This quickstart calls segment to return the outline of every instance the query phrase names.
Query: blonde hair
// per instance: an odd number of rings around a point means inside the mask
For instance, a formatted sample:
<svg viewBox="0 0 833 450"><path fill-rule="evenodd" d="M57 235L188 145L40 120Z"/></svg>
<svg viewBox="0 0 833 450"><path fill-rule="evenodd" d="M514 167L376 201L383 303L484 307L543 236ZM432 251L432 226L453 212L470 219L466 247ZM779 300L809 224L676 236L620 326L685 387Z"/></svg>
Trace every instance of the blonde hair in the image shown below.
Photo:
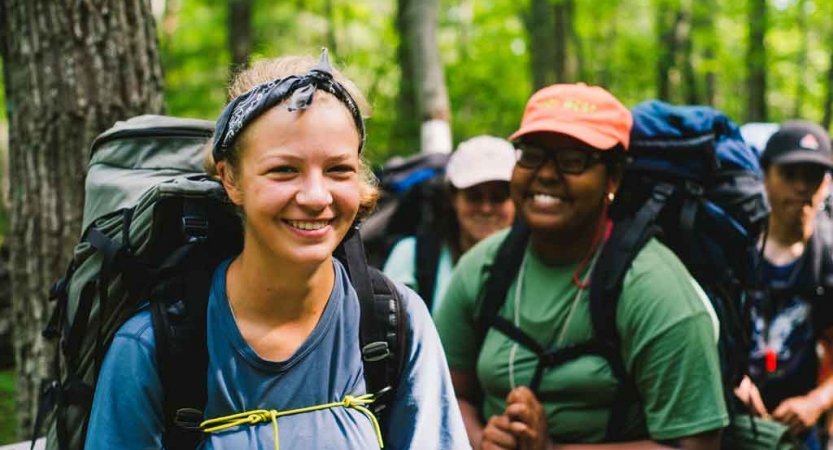
<svg viewBox="0 0 833 450"><path fill-rule="evenodd" d="M255 61L250 67L237 73L230 84L228 90L228 102L259 85L277 79L295 75L303 75L318 64L318 59L305 55L303 56L287 56L275 59ZM371 171L367 162L360 156L359 160L360 192L360 204L356 219L361 220L365 219L374 209L379 196L376 179ZM363 117L368 118L371 113L370 105L363 93L359 90L353 82L333 67L333 78L344 87L356 103ZM245 141L246 133L245 129L240 137L225 159L233 170L239 165L240 149L239 143ZM206 172L213 176L217 176L216 163L213 158L210 143L207 149L204 163Z"/></svg>

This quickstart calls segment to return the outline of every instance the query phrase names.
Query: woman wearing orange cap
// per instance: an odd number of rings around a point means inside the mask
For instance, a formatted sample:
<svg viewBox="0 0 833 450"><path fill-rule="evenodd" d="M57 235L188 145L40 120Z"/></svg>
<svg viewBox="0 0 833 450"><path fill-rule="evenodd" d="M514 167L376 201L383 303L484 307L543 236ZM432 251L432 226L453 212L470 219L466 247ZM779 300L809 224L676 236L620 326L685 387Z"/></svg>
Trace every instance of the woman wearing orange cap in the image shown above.
<svg viewBox="0 0 833 450"><path fill-rule="evenodd" d="M720 431L728 422L721 384L714 326L711 316L683 264L664 245L652 239L641 250L627 271L616 311L616 329L621 341L617 356L588 348L594 337L588 302L588 291L595 261L612 229L606 207L613 200L622 177L632 120L629 110L604 89L578 84L549 86L535 93L528 103L520 129L509 138L516 144L518 159L511 181L511 196L528 232L522 234L523 225L487 238L461 258L435 319L447 354L454 385L472 446L476 449L662 448L717 449L720 445ZM510 277L496 307L488 292L500 276ZM515 243L518 263L511 276L502 272L512 248L503 241ZM618 390L621 379L627 379L629 389Z"/></svg>

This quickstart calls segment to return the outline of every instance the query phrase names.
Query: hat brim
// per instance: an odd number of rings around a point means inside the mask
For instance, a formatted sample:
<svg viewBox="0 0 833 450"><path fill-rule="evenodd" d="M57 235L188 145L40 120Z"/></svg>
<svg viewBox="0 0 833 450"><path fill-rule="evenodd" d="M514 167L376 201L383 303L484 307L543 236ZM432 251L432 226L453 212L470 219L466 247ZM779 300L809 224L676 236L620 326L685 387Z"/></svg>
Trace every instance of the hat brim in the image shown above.
<svg viewBox="0 0 833 450"><path fill-rule="evenodd" d="M620 143L616 138L598 131L595 128L573 123L554 123L550 120L540 122L534 122L523 126L509 137L509 141L515 141L524 136L533 133L545 132L563 134L579 140L597 149L610 149Z"/></svg>
<svg viewBox="0 0 833 450"><path fill-rule="evenodd" d="M796 149L796 150L784 153L776 157L771 159L770 164L786 164L809 163L821 165L829 169L833 168L833 161L827 156L823 154L800 149Z"/></svg>

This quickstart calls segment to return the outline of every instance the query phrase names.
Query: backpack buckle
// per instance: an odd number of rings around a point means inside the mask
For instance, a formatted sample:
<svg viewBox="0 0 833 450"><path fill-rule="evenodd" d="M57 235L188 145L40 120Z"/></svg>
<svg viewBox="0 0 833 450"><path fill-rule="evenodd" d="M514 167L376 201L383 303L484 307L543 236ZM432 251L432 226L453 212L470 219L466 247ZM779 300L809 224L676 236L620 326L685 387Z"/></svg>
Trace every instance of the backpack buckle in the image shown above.
<svg viewBox="0 0 833 450"><path fill-rule="evenodd" d="M197 243L206 241L208 238L208 230L209 228L207 220L201 217L189 216L182 217L182 229L188 243Z"/></svg>
<svg viewBox="0 0 833 450"><path fill-rule="evenodd" d="M390 356L391 353L387 342L383 341L378 341L367 344L362 349L362 356L364 361L370 362L374 362L382 360Z"/></svg>
<svg viewBox="0 0 833 450"><path fill-rule="evenodd" d="M174 424L183 429L197 431L201 430L201 424L203 420L203 412L193 408L181 408L176 411L176 414L174 420Z"/></svg>

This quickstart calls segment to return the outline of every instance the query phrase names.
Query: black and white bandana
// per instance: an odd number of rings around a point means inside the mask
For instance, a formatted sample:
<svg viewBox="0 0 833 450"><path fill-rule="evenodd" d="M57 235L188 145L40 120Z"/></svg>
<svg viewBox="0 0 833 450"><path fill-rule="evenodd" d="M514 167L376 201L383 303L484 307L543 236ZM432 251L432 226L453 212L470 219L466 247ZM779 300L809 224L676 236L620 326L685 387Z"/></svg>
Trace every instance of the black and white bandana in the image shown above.
<svg viewBox="0 0 833 450"><path fill-rule="evenodd" d="M253 121L262 114L291 96L288 105L288 111L307 109L313 102L315 92L320 89L333 95L347 107L353 118L360 135L359 154L363 150L365 139L364 121L359 107L344 87L333 78L332 71L328 56L328 51L324 47L318 65L302 76L291 76L266 82L255 87L231 101L224 109L216 121L212 152L215 162L225 159L241 132Z"/></svg>

